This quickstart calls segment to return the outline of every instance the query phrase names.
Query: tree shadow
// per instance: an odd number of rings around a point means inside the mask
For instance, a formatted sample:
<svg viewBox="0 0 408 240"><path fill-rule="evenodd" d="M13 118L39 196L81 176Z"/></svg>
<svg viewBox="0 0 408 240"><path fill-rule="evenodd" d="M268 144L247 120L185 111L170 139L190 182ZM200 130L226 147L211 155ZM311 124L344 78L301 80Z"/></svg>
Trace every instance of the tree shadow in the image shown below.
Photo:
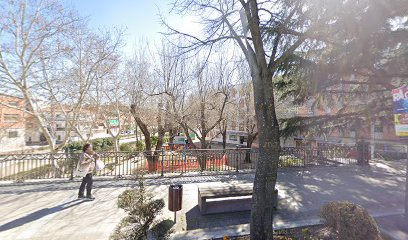
<svg viewBox="0 0 408 240"><path fill-rule="evenodd" d="M223 174L215 175L217 174L190 176L182 174L168 177L150 177L146 179L146 185L151 186L174 184L175 181L179 184L202 183L211 182L225 182L238 181L246 183L253 183L253 173L240 173L238 174ZM81 183L80 181L68 181L64 182L48 182L26 183L13 183L0 185L0 194L8 194L19 195L27 193L40 192L45 192L67 190L74 190L78 189ZM137 184L133 179L94 179L94 189L102 188L120 188L127 187L125 188L133 187Z"/></svg>
<svg viewBox="0 0 408 240"><path fill-rule="evenodd" d="M194 207L186 212L186 230L190 230L202 228L209 228L227 226L234 225L245 224L249 223L250 219L250 211L242 211L227 213L210 214L202 215L199 209L198 204Z"/></svg>
<svg viewBox="0 0 408 240"><path fill-rule="evenodd" d="M12 229L37 220L42 218L48 215L62 211L66 209L71 208L84 202L86 202L86 200L79 199L75 199L75 200L70 201L56 206L51 208L44 208L29 214L25 216L4 224L0 226L0 232Z"/></svg>

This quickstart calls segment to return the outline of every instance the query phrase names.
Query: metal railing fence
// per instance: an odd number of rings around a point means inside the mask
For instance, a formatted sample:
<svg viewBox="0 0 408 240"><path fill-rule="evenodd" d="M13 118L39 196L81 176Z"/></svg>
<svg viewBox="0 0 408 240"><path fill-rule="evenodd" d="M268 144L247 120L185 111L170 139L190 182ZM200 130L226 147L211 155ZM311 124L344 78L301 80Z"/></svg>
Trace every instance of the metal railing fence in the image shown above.
<svg viewBox="0 0 408 240"><path fill-rule="evenodd" d="M149 174L159 174L164 175L170 173L211 172L238 172L242 170L255 169L258 161L258 149L236 148L234 149L186 149L171 151L164 150L145 152L99 152L100 158L105 164L105 168L101 171L94 173L98 176L125 176L134 174L135 171L142 170ZM13 180L17 181L29 179L74 178L73 173L76 168L80 153L73 153L68 152L53 154L22 154L0 155L0 180ZM279 168L301 167L321 165L341 165L356 164L356 147L332 146L320 146L317 148L291 148L287 147L281 148L279 163Z"/></svg>

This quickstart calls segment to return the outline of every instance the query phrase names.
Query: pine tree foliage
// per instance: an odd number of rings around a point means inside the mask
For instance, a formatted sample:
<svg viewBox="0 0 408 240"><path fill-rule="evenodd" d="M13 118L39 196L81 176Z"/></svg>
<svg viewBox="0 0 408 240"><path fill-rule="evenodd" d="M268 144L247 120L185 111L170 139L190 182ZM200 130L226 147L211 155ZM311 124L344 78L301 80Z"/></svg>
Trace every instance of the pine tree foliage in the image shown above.
<svg viewBox="0 0 408 240"><path fill-rule="evenodd" d="M311 1L309 7L319 9L314 16L326 16L319 29L315 32L317 41L313 48L306 52L299 50L295 51L290 61L281 67L283 77L276 78L275 85L281 96L281 101L291 100L295 104L303 104L312 98L315 108L329 108L333 111L329 114L314 116L299 116L283 119L281 124L283 136L289 136L300 130L307 130L318 134L328 133L334 129L360 128L379 121L383 123L392 123L392 101L391 90L408 84L408 4L404 1L395 0L387 1L380 1L366 0L364 1Z"/></svg>

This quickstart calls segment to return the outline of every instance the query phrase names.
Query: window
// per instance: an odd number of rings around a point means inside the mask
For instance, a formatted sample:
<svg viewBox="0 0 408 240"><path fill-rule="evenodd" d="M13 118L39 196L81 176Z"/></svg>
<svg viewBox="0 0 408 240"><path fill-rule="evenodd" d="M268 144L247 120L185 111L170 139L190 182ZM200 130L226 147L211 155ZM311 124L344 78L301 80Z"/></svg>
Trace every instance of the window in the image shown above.
<svg viewBox="0 0 408 240"><path fill-rule="evenodd" d="M232 141L237 141L238 140L237 135L229 135L229 140Z"/></svg>
<svg viewBox="0 0 408 240"><path fill-rule="evenodd" d="M19 103L17 102L8 102L8 105L15 107L19 107Z"/></svg>
<svg viewBox="0 0 408 240"><path fill-rule="evenodd" d="M377 133L382 133L383 132L383 128L382 125L375 125L374 127L374 131Z"/></svg>
<svg viewBox="0 0 408 240"><path fill-rule="evenodd" d="M245 131L244 124L240 124L239 127L239 131Z"/></svg>
<svg viewBox="0 0 408 240"><path fill-rule="evenodd" d="M232 130L236 130L237 126L237 122L235 121L231 121L231 128Z"/></svg>
<svg viewBox="0 0 408 240"><path fill-rule="evenodd" d="M16 114L4 114L4 121L7 122L18 122L20 118L20 115Z"/></svg>
<svg viewBox="0 0 408 240"><path fill-rule="evenodd" d="M16 131L9 131L8 134L8 138L17 138L18 136L18 132Z"/></svg>

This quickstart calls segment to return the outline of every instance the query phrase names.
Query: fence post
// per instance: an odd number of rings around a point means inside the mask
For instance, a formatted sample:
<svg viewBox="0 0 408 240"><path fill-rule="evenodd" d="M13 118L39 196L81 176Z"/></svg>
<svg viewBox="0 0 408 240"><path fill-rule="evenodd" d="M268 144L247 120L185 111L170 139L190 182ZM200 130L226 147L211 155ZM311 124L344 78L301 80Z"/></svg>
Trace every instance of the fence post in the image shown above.
<svg viewBox="0 0 408 240"><path fill-rule="evenodd" d="M186 166L187 162L186 164L186 145L183 145L183 158L182 162L183 160L182 169L182 174L183 172L183 168L186 168L187 164ZM187 169L185 169L185 172L187 172Z"/></svg>
<svg viewBox="0 0 408 240"><path fill-rule="evenodd" d="M161 176L164 176L164 148L162 147L161 149L162 157L161 172Z"/></svg>
<svg viewBox="0 0 408 240"><path fill-rule="evenodd" d="M71 170L70 179L68 180L73 180L74 170L74 159L72 155L70 150L71 150L70 148L66 148L68 157L69 157L71 161L70 160L71 164Z"/></svg>
<svg viewBox="0 0 408 240"><path fill-rule="evenodd" d="M303 160L302 158L303 162L302 160L303 164L303 167L306 168L307 162L305 151L304 149L303 154ZM292 151L296 152L296 155L300 157L301 157L301 150L303 149L298 149L294 148Z"/></svg>
<svg viewBox="0 0 408 240"><path fill-rule="evenodd" d="M239 160L239 154L238 156L239 152L238 151L238 147L236 147L236 172L239 172L239 166L238 168Z"/></svg>

